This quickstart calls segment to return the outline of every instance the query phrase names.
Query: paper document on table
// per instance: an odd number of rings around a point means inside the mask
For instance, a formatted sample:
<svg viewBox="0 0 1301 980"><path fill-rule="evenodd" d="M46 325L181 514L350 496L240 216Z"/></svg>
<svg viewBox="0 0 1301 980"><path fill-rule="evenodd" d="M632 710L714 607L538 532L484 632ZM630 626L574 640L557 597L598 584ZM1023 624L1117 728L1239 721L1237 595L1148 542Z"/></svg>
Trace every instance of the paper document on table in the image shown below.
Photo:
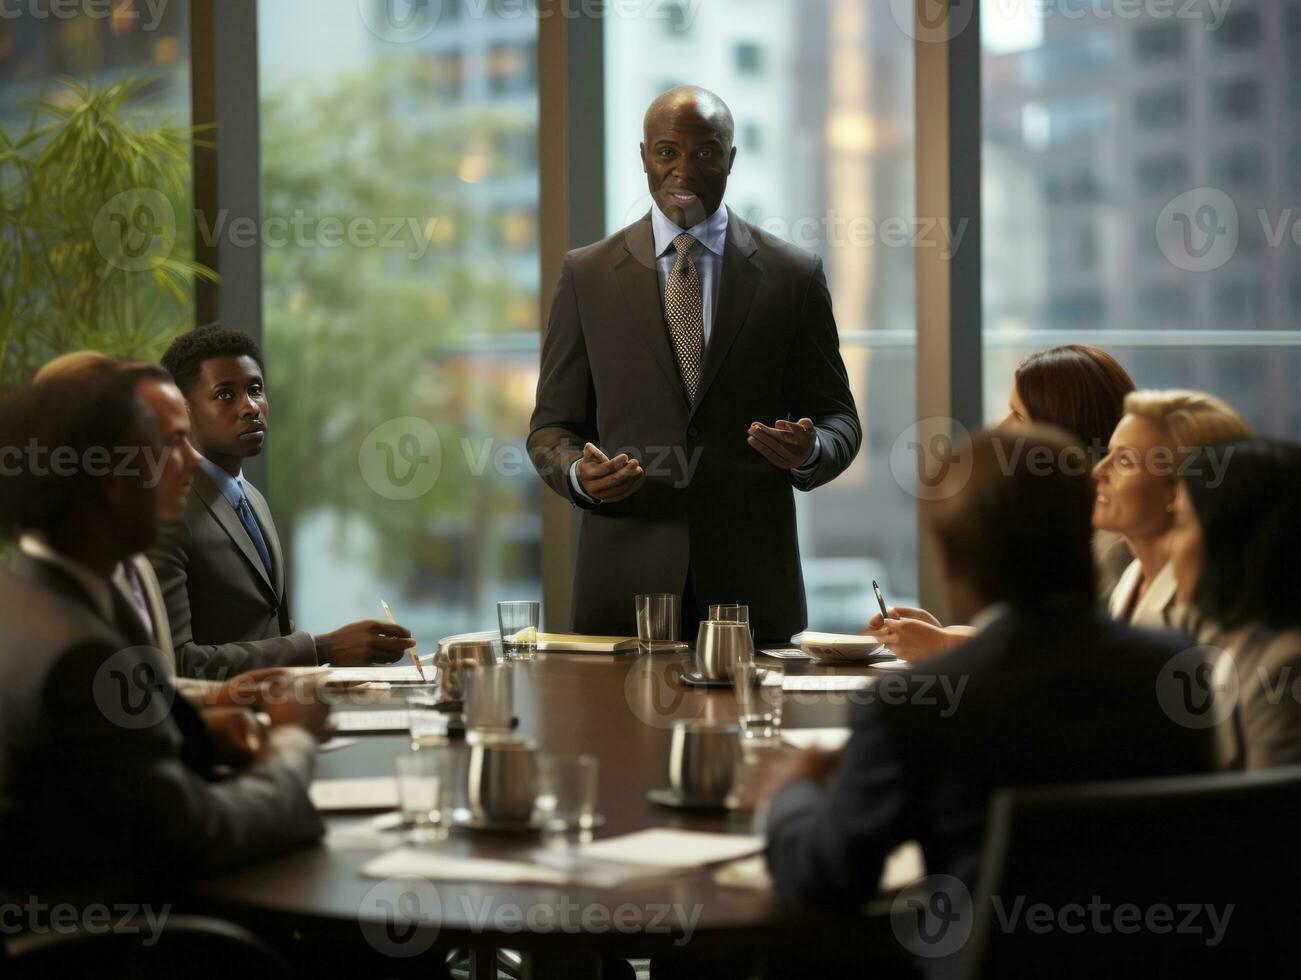
<svg viewBox="0 0 1301 980"><path fill-rule="evenodd" d="M549 884L566 884L571 877L563 872L533 864L518 862L453 856L431 850L408 848L399 848L371 861L361 869L365 877L383 879L394 877L414 876L431 880L452 880L476 882Z"/></svg>
<svg viewBox="0 0 1301 980"><path fill-rule="evenodd" d="M637 637L601 636L574 634L560 634L540 632L537 635L537 647L539 651L582 652L610 653L636 650L638 646Z"/></svg>
<svg viewBox="0 0 1301 980"><path fill-rule="evenodd" d="M413 664L402 665L346 668L331 668L326 681L333 683L351 683L356 684L373 682L396 683L426 683L433 680L433 676L423 677Z"/></svg>
<svg viewBox="0 0 1301 980"><path fill-rule="evenodd" d="M410 727L410 711L406 709L374 709L372 710L345 710L332 712L331 721L335 731L341 733L380 732L407 732Z"/></svg>
<svg viewBox="0 0 1301 980"><path fill-rule="evenodd" d="M787 675L781 683L784 691L849 691L862 689L873 682L873 678L868 676L822 675Z"/></svg>
<svg viewBox="0 0 1301 980"><path fill-rule="evenodd" d="M843 747L847 742L851 733L850 728L834 727L825 728L783 729L782 740L798 749L810 749L814 748L824 751L835 751Z"/></svg>
<svg viewBox="0 0 1301 980"><path fill-rule="evenodd" d="M397 783L395 777L368 777L343 779L317 780L312 783L309 791L312 802L321 811L352 811L392 809L398 806Z"/></svg>
<svg viewBox="0 0 1301 980"><path fill-rule="evenodd" d="M651 829L602 840L581 846L579 850L583 858L673 869L688 869L730 860L760 851L764 845L763 838L755 836L692 832L664 829Z"/></svg>

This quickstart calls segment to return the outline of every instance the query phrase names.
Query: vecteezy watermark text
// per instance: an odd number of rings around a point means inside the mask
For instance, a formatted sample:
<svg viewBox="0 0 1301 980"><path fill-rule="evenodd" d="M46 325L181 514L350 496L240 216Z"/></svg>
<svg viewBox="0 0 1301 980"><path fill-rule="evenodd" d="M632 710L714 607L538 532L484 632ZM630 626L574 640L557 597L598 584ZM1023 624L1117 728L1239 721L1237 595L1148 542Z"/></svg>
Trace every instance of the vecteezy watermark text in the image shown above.
<svg viewBox="0 0 1301 980"><path fill-rule="evenodd" d="M146 476L144 486L150 490L158 485L171 452L167 447L157 449L147 446L93 446L81 452L70 446L48 447L32 437L25 446L0 445L0 477L16 477L25 473L42 478L50 476L68 478L83 473L94 478Z"/></svg>
<svg viewBox="0 0 1301 980"><path fill-rule="evenodd" d="M171 0L143 0L139 4L125 0L0 0L0 20L14 20L25 17L35 20L69 20L80 17L96 20L112 19L116 23L142 20L141 8L145 9L141 26L142 31L151 32L158 27Z"/></svg>
<svg viewBox="0 0 1301 980"><path fill-rule="evenodd" d="M144 933L143 946L151 947L158 942L171 910L171 904L163 905L159 910L148 904L124 903L110 905L94 903L79 907L69 903L48 904L30 895L25 902L0 902L0 936L66 934L81 932L91 935L119 934L132 935Z"/></svg>

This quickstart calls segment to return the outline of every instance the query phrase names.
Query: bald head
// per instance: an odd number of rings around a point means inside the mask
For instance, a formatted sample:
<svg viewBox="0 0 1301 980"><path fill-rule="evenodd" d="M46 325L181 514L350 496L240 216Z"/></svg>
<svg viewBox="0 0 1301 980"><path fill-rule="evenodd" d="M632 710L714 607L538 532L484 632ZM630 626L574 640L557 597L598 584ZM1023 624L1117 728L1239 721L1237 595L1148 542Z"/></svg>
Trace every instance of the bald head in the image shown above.
<svg viewBox="0 0 1301 980"><path fill-rule="evenodd" d="M643 121L644 135L648 142L653 122L659 122L658 116L664 113L675 114L681 112L692 113L713 127L724 140L724 148L729 151L733 144L735 129L732 113L724 101L714 93L699 86L683 85L670 89L654 99L646 111Z"/></svg>
<svg viewBox="0 0 1301 980"><path fill-rule="evenodd" d="M662 94L651 103L644 117L644 140L640 149L650 191L661 211L681 228L690 228L713 214L721 205L735 156L733 117L726 104L713 92L694 86L679 86Z"/></svg>

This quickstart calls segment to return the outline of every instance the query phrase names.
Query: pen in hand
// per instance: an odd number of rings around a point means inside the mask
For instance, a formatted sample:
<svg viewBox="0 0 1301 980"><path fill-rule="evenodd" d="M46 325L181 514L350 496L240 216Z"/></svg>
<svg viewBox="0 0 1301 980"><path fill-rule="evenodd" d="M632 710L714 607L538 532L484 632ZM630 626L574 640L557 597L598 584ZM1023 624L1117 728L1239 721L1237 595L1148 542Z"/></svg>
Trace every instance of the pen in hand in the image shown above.
<svg viewBox="0 0 1301 980"><path fill-rule="evenodd" d="M410 657L417 670L422 682L428 683L425 673L413 646L407 650ZM398 625L391 609L385 600L381 598L380 603L389 622L394 625Z"/></svg>

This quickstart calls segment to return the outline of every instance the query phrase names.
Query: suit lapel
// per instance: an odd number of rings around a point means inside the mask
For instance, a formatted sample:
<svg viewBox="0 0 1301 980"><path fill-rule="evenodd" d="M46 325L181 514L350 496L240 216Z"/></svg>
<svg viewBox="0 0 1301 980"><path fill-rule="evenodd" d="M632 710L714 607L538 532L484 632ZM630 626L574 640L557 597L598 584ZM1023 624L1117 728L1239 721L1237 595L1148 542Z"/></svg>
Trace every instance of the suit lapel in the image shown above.
<svg viewBox="0 0 1301 980"><path fill-rule="evenodd" d="M142 584L155 634L155 643L174 667L176 663L169 622L165 604L157 578L150 563L144 555L137 555L128 560L134 565L136 573Z"/></svg>
<svg viewBox="0 0 1301 980"><path fill-rule="evenodd" d="M684 407L689 405L677 363L671 348L664 314L654 250L653 235L650 218L649 213L645 218L626 229L624 242L627 252L616 266L616 274L625 303L637 328L636 332L647 346L674 389L680 394Z"/></svg>
<svg viewBox="0 0 1301 980"><path fill-rule="evenodd" d="M714 312L710 339L706 352L696 399L692 411L693 415L702 403L711 384L718 374L731 346L747 317L760 279L761 271L754 257L756 247L748 226L733 212L729 211L726 246L724 250L717 305Z"/></svg>
<svg viewBox="0 0 1301 980"><path fill-rule="evenodd" d="M275 593L279 598L285 595L285 564L277 531L265 499L261 493L250 484L246 484L248 497L255 516L263 531L263 536L272 560Z"/></svg>
<svg viewBox="0 0 1301 980"><path fill-rule="evenodd" d="M237 514L210 478L200 468L195 471L194 489L214 519L235 545L263 584L274 594L274 585L255 547Z"/></svg>

